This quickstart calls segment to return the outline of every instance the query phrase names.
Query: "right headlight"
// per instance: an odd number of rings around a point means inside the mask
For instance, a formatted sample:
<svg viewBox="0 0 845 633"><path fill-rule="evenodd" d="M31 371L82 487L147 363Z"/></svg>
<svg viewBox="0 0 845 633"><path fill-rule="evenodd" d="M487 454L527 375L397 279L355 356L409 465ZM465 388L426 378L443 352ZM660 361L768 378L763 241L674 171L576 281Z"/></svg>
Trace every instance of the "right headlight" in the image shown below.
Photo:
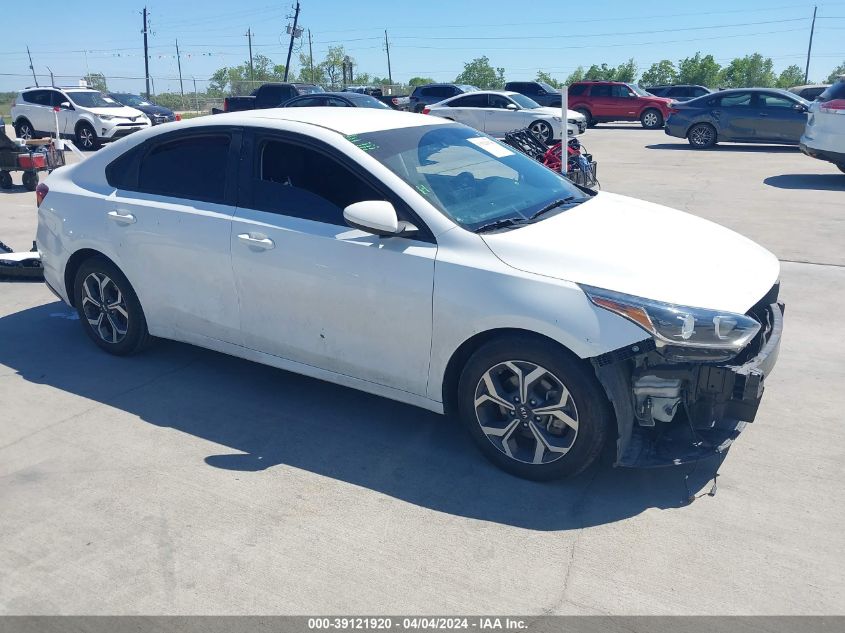
<svg viewBox="0 0 845 633"><path fill-rule="evenodd" d="M613 291L582 285L580 286L595 305L615 313L633 322L651 334L659 348L686 348L669 353L677 360L696 358L715 360L727 360L739 353L760 330L760 323L747 315L671 304L624 294Z"/></svg>

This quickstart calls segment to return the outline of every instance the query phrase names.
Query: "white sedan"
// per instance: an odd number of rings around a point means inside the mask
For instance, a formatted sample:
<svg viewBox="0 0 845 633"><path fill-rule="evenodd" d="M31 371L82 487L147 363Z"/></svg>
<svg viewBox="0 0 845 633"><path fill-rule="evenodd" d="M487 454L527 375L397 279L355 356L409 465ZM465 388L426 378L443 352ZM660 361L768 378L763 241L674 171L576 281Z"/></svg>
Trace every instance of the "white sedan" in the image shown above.
<svg viewBox="0 0 845 633"><path fill-rule="evenodd" d="M685 213L613 194L582 189L537 162L468 127L429 116L361 108L290 108L226 114L148 129L114 143L81 163L56 170L38 189L38 241L47 285L78 312L84 333L104 351L122 356L140 351L156 337L174 339L416 405L461 420L487 458L511 473L538 480L576 474L593 462L607 441L616 445L617 465L653 465L695 459L724 448L756 413L766 377L776 360L782 328L782 306L777 303L779 262L771 253L736 233Z"/></svg>
<svg viewBox="0 0 845 633"><path fill-rule="evenodd" d="M433 115L462 123L497 138L501 138L513 130L528 128L541 140L548 143L561 139L562 125L561 108L545 107L519 93L507 91L478 91L453 97L423 109L423 113ZM586 117L577 112L568 109L567 124L569 138L582 133L587 129Z"/></svg>

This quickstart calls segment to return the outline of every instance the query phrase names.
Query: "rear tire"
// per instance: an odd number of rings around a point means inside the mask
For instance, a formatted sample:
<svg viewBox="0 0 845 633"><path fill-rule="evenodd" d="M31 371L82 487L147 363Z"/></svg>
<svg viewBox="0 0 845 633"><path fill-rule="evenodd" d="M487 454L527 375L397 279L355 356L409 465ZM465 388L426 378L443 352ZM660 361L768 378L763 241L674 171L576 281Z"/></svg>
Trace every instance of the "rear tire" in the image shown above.
<svg viewBox="0 0 845 633"><path fill-rule="evenodd" d="M22 179L22 183L26 190L31 191L35 191L38 185L39 181L39 177L37 172L24 172Z"/></svg>
<svg viewBox="0 0 845 633"><path fill-rule="evenodd" d="M130 355L142 350L150 344L152 339L148 331L144 313L136 294L126 277L113 263L104 257L96 256L83 261L76 273L74 283L74 301L82 326L89 338L102 349L111 354L121 356Z"/></svg>
<svg viewBox="0 0 845 633"><path fill-rule="evenodd" d="M15 133L18 138L23 139L30 139L35 137L35 133L34 129L29 121L25 119L22 119L14 124Z"/></svg>
<svg viewBox="0 0 845 633"><path fill-rule="evenodd" d="M596 378L577 358L541 339L528 335L501 337L484 345L472 355L463 369L458 386L458 411L461 420L484 455L497 466L516 476L533 480L550 480L576 475L591 465L599 455L606 441L611 418L607 399Z"/></svg>
<svg viewBox="0 0 845 633"><path fill-rule="evenodd" d="M650 108L643 112L640 119L642 127L646 129L657 129L663 127L664 121L662 113L658 110Z"/></svg>
<svg viewBox="0 0 845 633"><path fill-rule="evenodd" d="M688 131L687 138L690 145L696 149L706 149L711 148L716 145L717 139L717 133L715 128L709 123L699 123L692 126Z"/></svg>
<svg viewBox="0 0 845 633"><path fill-rule="evenodd" d="M12 178L10 172L6 171L0 171L0 189L9 189L13 186Z"/></svg>

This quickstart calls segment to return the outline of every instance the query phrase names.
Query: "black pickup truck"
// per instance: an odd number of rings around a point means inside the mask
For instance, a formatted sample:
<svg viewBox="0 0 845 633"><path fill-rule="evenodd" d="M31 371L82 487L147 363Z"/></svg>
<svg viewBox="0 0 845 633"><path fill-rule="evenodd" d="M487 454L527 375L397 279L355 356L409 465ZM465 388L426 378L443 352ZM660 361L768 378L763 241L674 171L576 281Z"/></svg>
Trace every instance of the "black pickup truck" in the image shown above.
<svg viewBox="0 0 845 633"><path fill-rule="evenodd" d="M255 109L264 109L277 107L292 97L300 95L324 92L322 88L314 84L300 83L267 83L257 88L248 96L225 97L222 110L213 109L212 113L243 111Z"/></svg>

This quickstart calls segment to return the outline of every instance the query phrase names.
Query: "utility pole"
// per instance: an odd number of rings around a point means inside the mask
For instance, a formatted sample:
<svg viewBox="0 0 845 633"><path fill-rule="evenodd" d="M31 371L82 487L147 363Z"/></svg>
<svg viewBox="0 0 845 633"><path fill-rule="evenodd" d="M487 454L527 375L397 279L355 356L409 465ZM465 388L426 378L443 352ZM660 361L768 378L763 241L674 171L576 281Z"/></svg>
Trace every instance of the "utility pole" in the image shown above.
<svg viewBox="0 0 845 633"><path fill-rule="evenodd" d="M311 82L314 83L314 72L313 57L312 42L312 38L310 29L308 29L309 47L309 52L310 72Z"/></svg>
<svg viewBox="0 0 845 633"><path fill-rule="evenodd" d="M30 69L32 72L36 87L39 87L38 81L35 73L30 51L29 47L27 45L27 51L29 59L29 65Z"/></svg>
<svg viewBox="0 0 845 633"><path fill-rule="evenodd" d="M181 68L181 60L179 48L178 43L178 39L176 39L177 64L179 76L181 100L183 109L185 108L184 92Z"/></svg>
<svg viewBox="0 0 845 633"><path fill-rule="evenodd" d="M51 67L47 66L48 71L50 72L51 82L51 86L54 87L55 87L54 77L53 72L50 68Z"/></svg>
<svg viewBox="0 0 845 633"><path fill-rule="evenodd" d="M245 35L248 39L249 51L249 58L250 74L251 84L254 84L254 77L253 57L251 39L251 26ZM254 88L255 86L251 86Z"/></svg>
<svg viewBox="0 0 845 633"><path fill-rule="evenodd" d="M392 85L393 84L392 79L391 65L390 58L389 44L388 39L387 32L385 29L385 46L387 54L388 72L389 83Z"/></svg>
<svg viewBox="0 0 845 633"><path fill-rule="evenodd" d="M293 26L290 32L290 41L285 68L284 81L287 81L289 72L290 62L295 37L296 37L298 18L300 11L300 5L298 0L297 1L295 11Z"/></svg>
<svg viewBox="0 0 845 633"><path fill-rule="evenodd" d="M150 99L150 83L149 66L148 43L148 29L147 8L144 6L143 13L143 36L145 69L146 89L146 98Z"/></svg>
<svg viewBox="0 0 845 633"><path fill-rule="evenodd" d="M805 85L808 81L810 60L813 40L814 30L816 19L817 10L817 6L814 6L814 11L813 16L810 36L808 49L806 66L805 71L805 80L804 78Z"/></svg>
<svg viewBox="0 0 845 633"><path fill-rule="evenodd" d="M199 106L198 96L195 77L192 75L193 84L194 88L195 101L196 111L198 115L200 111Z"/></svg>

